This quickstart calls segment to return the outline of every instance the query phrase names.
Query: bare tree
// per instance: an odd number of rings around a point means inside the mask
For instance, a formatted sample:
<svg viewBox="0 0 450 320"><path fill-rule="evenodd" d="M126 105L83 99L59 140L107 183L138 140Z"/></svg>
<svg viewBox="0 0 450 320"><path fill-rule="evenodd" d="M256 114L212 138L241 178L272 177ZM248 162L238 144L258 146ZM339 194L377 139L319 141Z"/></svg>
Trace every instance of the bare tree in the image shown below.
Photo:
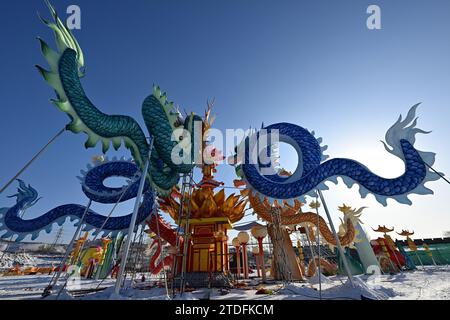
<svg viewBox="0 0 450 320"><path fill-rule="evenodd" d="M443 232L444 237L450 237L450 230L446 231Z"/></svg>

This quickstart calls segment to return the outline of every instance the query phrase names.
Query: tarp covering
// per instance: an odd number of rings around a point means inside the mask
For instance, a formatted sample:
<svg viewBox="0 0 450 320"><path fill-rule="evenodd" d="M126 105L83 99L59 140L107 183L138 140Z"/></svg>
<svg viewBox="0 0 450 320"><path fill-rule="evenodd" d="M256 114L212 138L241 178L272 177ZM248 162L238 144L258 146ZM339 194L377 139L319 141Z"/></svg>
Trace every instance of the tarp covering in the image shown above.
<svg viewBox="0 0 450 320"><path fill-rule="evenodd" d="M254 222L249 223L244 225L233 227L234 230L241 231L247 231L251 229L256 226L264 226L260 224L254 221Z"/></svg>

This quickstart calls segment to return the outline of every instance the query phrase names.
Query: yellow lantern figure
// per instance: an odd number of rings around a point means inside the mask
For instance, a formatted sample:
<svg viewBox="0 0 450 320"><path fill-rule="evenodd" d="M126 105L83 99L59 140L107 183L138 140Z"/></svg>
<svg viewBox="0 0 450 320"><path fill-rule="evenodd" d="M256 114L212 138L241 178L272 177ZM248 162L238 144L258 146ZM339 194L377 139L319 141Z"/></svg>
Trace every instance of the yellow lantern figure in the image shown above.
<svg viewBox="0 0 450 320"><path fill-rule="evenodd" d="M393 240L390 236L386 234L384 237L386 242L387 246L393 250L396 248L395 242Z"/></svg>
<svg viewBox="0 0 450 320"><path fill-rule="evenodd" d="M409 237L407 237L407 240L408 246L410 250L415 252L416 251L418 250L416 245L413 240Z"/></svg>
<svg viewBox="0 0 450 320"><path fill-rule="evenodd" d="M419 262L422 266L423 269L423 264L417 251L418 251L418 249L414 241L408 236L407 239L408 246L411 251L414 252L415 252L416 256L419 261Z"/></svg>
<svg viewBox="0 0 450 320"><path fill-rule="evenodd" d="M402 265L399 260L396 253L397 248L396 247L395 243L391 237L387 234L394 231L394 227L390 229L385 226L380 226L380 224L376 230L372 228L373 231L383 233L384 238L383 242L383 246L387 247L387 248L383 248L389 259L391 265L394 270L398 270L397 269L401 272ZM393 262L390 258L390 255L387 249L388 248L392 250L394 259L395 259L397 263L397 267L395 267Z"/></svg>
<svg viewBox="0 0 450 320"><path fill-rule="evenodd" d="M418 251L417 247L415 243L410 237L410 236L414 235L414 231L412 232L411 232L407 230L402 230L402 232L397 234L407 237L406 238L406 239L408 246L412 253L413 251L422 267L423 269L423 264L417 251Z"/></svg>
<svg viewBox="0 0 450 320"><path fill-rule="evenodd" d="M387 258L389 258L390 261L390 256L388 251L386 245L385 241L382 239L380 239L379 242L384 253Z"/></svg>
<svg viewBox="0 0 450 320"><path fill-rule="evenodd" d="M379 242L382 249L386 257L390 263L391 266L394 272L396 269L392 261L390 258L390 255L388 250L386 246L385 240L381 239L380 238Z"/></svg>
<svg viewBox="0 0 450 320"><path fill-rule="evenodd" d="M303 249L301 245L300 246L300 241L298 241L298 246L299 258L302 263L304 262L304 258Z"/></svg>
<svg viewBox="0 0 450 320"><path fill-rule="evenodd" d="M79 256L80 256L81 250L89 235L89 232L85 232L84 236L80 237L76 242L75 248L71 256L70 261L71 264L77 264Z"/></svg>
<svg viewBox="0 0 450 320"><path fill-rule="evenodd" d="M98 264L102 266L106 257L107 252L109 244L113 241L112 240L108 238L102 238L102 253L101 258Z"/></svg>
<svg viewBox="0 0 450 320"><path fill-rule="evenodd" d="M303 252L303 248L300 241L301 240L297 240L297 244L298 254L299 265L301 269L302 274L305 275L305 258Z"/></svg>
<svg viewBox="0 0 450 320"><path fill-rule="evenodd" d="M387 234L385 234L384 237L387 245L393 252L393 254L397 263L397 265L400 271L401 271L401 266L402 266L396 254L397 247L393 239Z"/></svg>
<svg viewBox="0 0 450 320"><path fill-rule="evenodd" d="M425 250L430 257L432 257L432 253L429 248L429 246L425 243L423 243L423 246Z"/></svg>
<svg viewBox="0 0 450 320"><path fill-rule="evenodd" d="M428 256L432 259L433 263L436 266L437 265L434 259L432 252L429 247L426 243L423 243L423 246Z"/></svg>
<svg viewBox="0 0 450 320"><path fill-rule="evenodd" d="M314 229L311 225L308 225L307 228L308 228L309 236L311 241L316 241L317 239Z"/></svg>

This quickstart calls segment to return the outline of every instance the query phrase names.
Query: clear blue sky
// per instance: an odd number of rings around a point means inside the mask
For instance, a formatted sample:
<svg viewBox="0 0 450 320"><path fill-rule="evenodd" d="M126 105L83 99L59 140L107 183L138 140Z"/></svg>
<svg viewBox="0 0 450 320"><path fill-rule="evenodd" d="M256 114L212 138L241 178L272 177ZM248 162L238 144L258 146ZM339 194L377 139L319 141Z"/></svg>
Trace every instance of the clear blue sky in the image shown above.
<svg viewBox="0 0 450 320"><path fill-rule="evenodd" d="M378 174L388 177L400 175L403 170L402 163L386 153L379 141L401 113L405 114L414 103L421 102L419 126L434 133L418 137L418 149L437 152L436 169L450 173L450 151L448 145L450 134L450 3L446 0L422 1L365 1L361 0L319 1L277 1L257 0L197 1L140 0L118 1L52 1L62 16L70 3L79 5L82 12L82 29L74 32L85 53L87 72L83 84L89 96L100 109L106 113L132 115L143 127L140 106L155 82L168 92L170 98L188 111L203 112L207 98L216 97L217 129L245 128L280 122L292 122L314 130L323 137L332 157L347 157L361 161ZM52 136L69 121L66 117L48 102L53 93L34 68L34 64L46 65L35 37L41 36L53 44L53 35L37 18L36 11L50 17L41 0L0 1L2 49L0 53L2 72L0 91L1 103L0 130L1 136L0 183L4 183ZM338 221L337 206L344 202L350 205L370 207L362 217L366 227L375 227L379 224L414 230L419 237L437 237L450 228L448 201L450 186L441 181L430 184L436 196L414 196L412 207L392 203L385 209L371 198L361 200L356 188L349 191L345 186L333 187L326 194L334 219ZM44 198L28 212L26 217L35 217L58 205L69 203L88 203L75 176L100 149L86 151L83 146L86 136L67 133L23 175L23 179L34 186ZM382 12L382 30L369 31L366 27L366 8L371 4L380 5ZM233 168L222 165L217 177L230 185L234 179ZM282 163L294 167L294 153L282 153ZM15 202L1 194L0 207L11 206ZM120 207L123 214L130 212L133 204L127 203ZM109 206L96 206L98 212L107 213ZM71 234L72 227L66 224L66 240ZM126 149L109 155L128 155ZM38 239L51 241L54 235ZM14 193L15 185L6 193Z"/></svg>

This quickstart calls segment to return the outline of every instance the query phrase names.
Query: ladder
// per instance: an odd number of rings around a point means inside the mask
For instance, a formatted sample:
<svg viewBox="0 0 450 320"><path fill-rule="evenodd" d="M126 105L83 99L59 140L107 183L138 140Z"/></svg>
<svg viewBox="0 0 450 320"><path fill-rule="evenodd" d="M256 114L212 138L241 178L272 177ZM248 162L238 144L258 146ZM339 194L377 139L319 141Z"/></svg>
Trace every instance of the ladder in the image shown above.
<svg viewBox="0 0 450 320"><path fill-rule="evenodd" d="M142 271L142 265L144 252L145 250L143 245L144 233L144 227L142 227L139 235L139 239L137 243L134 240L134 244L133 242L135 248L134 253L134 259L132 267L131 285L132 284L133 285L136 275L139 270ZM154 214L156 213L151 213Z"/></svg>
<svg viewBox="0 0 450 320"><path fill-rule="evenodd" d="M61 226L57 232L56 237L55 235L55 239L52 244L50 248L51 249L55 248L56 246L59 242L62 236L63 232L63 230L64 230L62 226Z"/></svg>
<svg viewBox="0 0 450 320"><path fill-rule="evenodd" d="M178 222L176 242L176 255L173 263L172 276L173 274L172 285L172 295L175 296L176 292L176 280L179 280L179 287L180 295L182 296L185 290L187 259L190 238L189 229L189 225L191 209L191 198L194 186L193 181L193 170L189 173L183 175L182 179L180 204L178 216ZM178 275L179 260L180 256L182 259L181 273ZM186 221L182 232L181 227L183 220ZM183 239L183 243L181 245L181 238Z"/></svg>

